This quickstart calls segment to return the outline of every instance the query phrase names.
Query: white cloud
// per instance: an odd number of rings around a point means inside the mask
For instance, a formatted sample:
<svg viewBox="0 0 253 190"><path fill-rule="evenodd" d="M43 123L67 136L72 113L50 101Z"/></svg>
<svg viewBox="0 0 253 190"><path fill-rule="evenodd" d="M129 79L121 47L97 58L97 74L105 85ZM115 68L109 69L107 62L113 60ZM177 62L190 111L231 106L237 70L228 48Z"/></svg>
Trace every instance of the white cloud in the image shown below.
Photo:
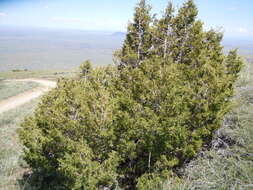
<svg viewBox="0 0 253 190"><path fill-rule="evenodd" d="M0 17L4 17L8 15L7 14L3 12L0 12Z"/></svg>
<svg viewBox="0 0 253 190"><path fill-rule="evenodd" d="M248 33L249 32L248 29L240 27L240 28L237 29L238 32L243 33Z"/></svg>
<svg viewBox="0 0 253 190"><path fill-rule="evenodd" d="M72 18L58 17L53 17L52 19L53 21L66 22L83 22L87 20L80 18Z"/></svg>
<svg viewBox="0 0 253 190"><path fill-rule="evenodd" d="M49 6L44 6L45 9L49 9Z"/></svg>

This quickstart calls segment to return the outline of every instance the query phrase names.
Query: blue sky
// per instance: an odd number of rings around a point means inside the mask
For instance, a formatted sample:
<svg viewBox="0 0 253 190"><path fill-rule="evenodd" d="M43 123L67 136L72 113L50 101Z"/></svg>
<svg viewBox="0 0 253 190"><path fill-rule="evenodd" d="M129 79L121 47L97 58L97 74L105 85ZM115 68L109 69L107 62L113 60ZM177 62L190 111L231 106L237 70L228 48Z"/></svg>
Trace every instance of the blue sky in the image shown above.
<svg viewBox="0 0 253 190"><path fill-rule="evenodd" d="M18 26L48 27L59 28L81 29L96 30L121 31L126 31L127 22L132 19L134 7L139 0L0 0L0 27L3 27L7 25ZM228 36L248 36L253 37L253 0L195 0L199 10L199 17L205 24L205 28L220 28ZM148 0L147 2L151 4L153 8L153 13L161 13L161 12L167 4L168 0ZM185 0L173 0L174 5L177 7L182 4Z"/></svg>

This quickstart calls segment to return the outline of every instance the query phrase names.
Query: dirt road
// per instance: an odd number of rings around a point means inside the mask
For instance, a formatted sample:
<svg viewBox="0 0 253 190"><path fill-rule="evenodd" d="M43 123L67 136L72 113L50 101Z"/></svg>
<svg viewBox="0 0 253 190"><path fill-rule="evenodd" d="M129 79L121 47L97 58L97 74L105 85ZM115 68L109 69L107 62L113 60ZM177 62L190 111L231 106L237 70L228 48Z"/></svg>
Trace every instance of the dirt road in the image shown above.
<svg viewBox="0 0 253 190"><path fill-rule="evenodd" d="M36 88L20 94L9 98L4 100L0 101L0 114L14 108L22 105L32 100L33 99L38 97L42 95L51 89L56 87L56 82L43 79L40 79L30 78L28 79L23 79L15 80L16 81L20 81L35 82L40 84L41 86ZM13 80L9 80L12 81L14 81Z"/></svg>

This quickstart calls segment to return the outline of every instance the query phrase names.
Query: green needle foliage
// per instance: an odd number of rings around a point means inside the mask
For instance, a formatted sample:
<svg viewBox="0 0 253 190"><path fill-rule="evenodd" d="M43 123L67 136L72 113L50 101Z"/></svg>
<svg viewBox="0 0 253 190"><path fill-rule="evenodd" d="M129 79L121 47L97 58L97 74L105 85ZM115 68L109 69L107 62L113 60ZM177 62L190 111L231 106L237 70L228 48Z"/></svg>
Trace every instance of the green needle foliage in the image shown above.
<svg viewBox="0 0 253 190"><path fill-rule="evenodd" d="M234 83L242 66L242 62L234 50L225 56L221 45L222 35L212 30L204 32L202 23L196 19L197 10L192 0L188 0L179 10L176 16L173 11L173 7L170 2L162 19L152 21L150 14L150 6L141 0L135 9L134 22L129 24L128 32L122 49L117 54L120 63L118 67L92 68L88 61L81 66L82 73L78 79L63 79L59 81L58 87L44 97L34 116L27 119L22 125L20 136L25 148L24 158L31 167L33 172L31 179L33 185L41 189L82 189L86 190L103 189L135 189L142 190L162 188L163 182L174 175L177 168L192 159L201 149L205 144L211 141L213 132L220 127L223 117L230 109L230 99L233 95Z"/></svg>
<svg viewBox="0 0 253 190"><path fill-rule="evenodd" d="M135 7L135 12L133 22L128 23L128 32L123 46L121 56L120 54L121 60L120 67L129 66L136 67L140 65L142 61L148 57L149 53L149 49L150 49L152 45L151 41L150 26L152 20L151 17L150 13L151 7L147 5L145 0L140 0L140 1L136 8Z"/></svg>

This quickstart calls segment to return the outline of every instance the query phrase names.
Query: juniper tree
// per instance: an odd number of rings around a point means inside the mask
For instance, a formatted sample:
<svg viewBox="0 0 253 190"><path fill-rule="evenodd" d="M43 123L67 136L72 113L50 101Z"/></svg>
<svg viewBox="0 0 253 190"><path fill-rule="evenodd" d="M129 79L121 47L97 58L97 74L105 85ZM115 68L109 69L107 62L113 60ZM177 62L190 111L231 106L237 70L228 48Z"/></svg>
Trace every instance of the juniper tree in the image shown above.
<svg viewBox="0 0 253 190"><path fill-rule="evenodd" d="M232 81L231 81L233 84L238 76L238 74L242 67L242 61L240 57L239 57L237 53L237 49L235 50L233 50L229 51L229 53L226 58L226 72L231 79L232 77Z"/></svg>
<svg viewBox="0 0 253 190"><path fill-rule="evenodd" d="M153 30L152 34L154 49L154 54L161 57L165 60L170 55L171 51L172 43L174 42L173 37L174 37L173 34L174 34L173 30L174 14L173 16L174 10L173 5L171 1L169 1L168 5L162 18L156 22Z"/></svg>
<svg viewBox="0 0 253 190"><path fill-rule="evenodd" d="M145 0L140 0L135 9L134 17L133 22L128 23L128 29L125 40L123 46L120 58L120 65L123 66L130 66L135 67L141 64L142 61L147 58L150 49L152 45L151 43L150 26L152 20L151 17L150 13L151 7L147 4Z"/></svg>
<svg viewBox="0 0 253 190"><path fill-rule="evenodd" d="M179 10L174 22L173 27L173 29L175 37L174 39L175 41L172 52L173 52L173 60L181 64L186 53L192 48L186 45L187 40L189 40L190 36L190 30L195 22L198 11L195 4L194 4L193 0L187 0Z"/></svg>
<svg viewBox="0 0 253 190"><path fill-rule="evenodd" d="M81 71L80 76L80 77L84 77L88 75L88 74L92 68L92 65L90 61L88 60L87 60L81 64L79 68L80 68Z"/></svg>
<svg viewBox="0 0 253 190"><path fill-rule="evenodd" d="M243 63L235 51L231 51L228 55L224 55L221 43L222 35L214 30L204 31L202 22L196 20L197 10L192 0L186 2L175 16L172 15L172 4L168 6L165 16L158 22L152 34L158 37L162 41L151 40L150 25L150 7L142 0L135 9L134 22L129 24L128 33L119 57L123 68L119 70L111 67L91 69L88 63L81 66L84 76L74 79L60 80L58 87L45 96L34 115L27 119L22 125L20 136L25 148L24 158L32 169L34 182L39 189L95 189L115 189L119 187L123 189L153 190L161 188L163 181L172 175L176 175L176 169L182 166L196 155L206 143L210 142L213 132L220 127L224 114L229 111L230 99L233 94L233 87ZM153 45L156 52L148 53ZM132 69L124 69L125 65Z"/></svg>

